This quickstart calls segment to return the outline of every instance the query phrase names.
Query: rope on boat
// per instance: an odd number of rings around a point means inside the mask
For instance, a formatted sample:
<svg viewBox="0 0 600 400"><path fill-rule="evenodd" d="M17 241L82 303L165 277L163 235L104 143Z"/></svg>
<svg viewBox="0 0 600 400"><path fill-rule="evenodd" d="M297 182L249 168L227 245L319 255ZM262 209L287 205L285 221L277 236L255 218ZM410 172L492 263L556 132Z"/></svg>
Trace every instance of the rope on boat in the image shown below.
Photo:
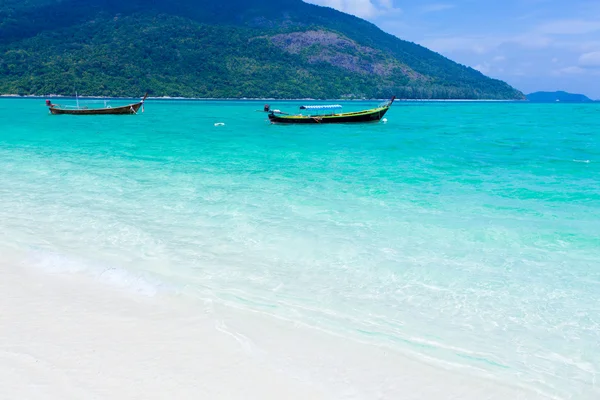
<svg viewBox="0 0 600 400"><path fill-rule="evenodd" d="M322 117L310 117L318 123L320 123L322 119Z"/></svg>

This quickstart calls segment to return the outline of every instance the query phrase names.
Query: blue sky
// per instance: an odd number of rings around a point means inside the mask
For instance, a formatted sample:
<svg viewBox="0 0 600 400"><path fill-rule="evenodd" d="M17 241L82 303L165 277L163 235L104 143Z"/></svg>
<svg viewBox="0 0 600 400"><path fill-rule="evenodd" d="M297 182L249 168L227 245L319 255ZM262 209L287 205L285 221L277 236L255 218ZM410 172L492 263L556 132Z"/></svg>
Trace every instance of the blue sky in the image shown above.
<svg viewBox="0 0 600 400"><path fill-rule="evenodd" d="M397 0L304 0L311 3L328 6L369 20L385 31L404 39L423 45L448 57L453 60L477 69L489 76L503 80L526 93L541 90L549 91L562 90L585 94L595 99L600 99L600 0L450 0L446 1L426 0L417 1Z"/></svg>

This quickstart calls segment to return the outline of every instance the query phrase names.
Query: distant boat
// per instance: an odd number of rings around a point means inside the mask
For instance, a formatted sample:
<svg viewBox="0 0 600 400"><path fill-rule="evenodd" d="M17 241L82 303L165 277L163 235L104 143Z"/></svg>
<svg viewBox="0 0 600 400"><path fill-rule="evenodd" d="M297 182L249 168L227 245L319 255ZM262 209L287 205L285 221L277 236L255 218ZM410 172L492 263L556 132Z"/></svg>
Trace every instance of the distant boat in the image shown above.
<svg viewBox="0 0 600 400"><path fill-rule="evenodd" d="M46 100L46 104L49 108L50 113L57 115L61 114L78 115L117 115L136 114L141 107L143 113L143 105L149 93L146 93L142 100L136 103L123 106L113 107L105 105L103 108L89 108L86 106L80 106L78 96L77 98L77 106L64 106L57 104L53 104L50 100Z"/></svg>
<svg viewBox="0 0 600 400"><path fill-rule="evenodd" d="M320 113L312 113L308 115L299 114L295 115L291 115L277 110L271 110L269 105L265 105L264 111L269 113L268 117L271 123L300 124L338 123L349 123L372 122L376 122L381 120L391 106L395 99L395 95L387 102L375 108L361 111L353 112L341 113L342 105L327 105L301 106L299 110L313 110L322 112Z"/></svg>

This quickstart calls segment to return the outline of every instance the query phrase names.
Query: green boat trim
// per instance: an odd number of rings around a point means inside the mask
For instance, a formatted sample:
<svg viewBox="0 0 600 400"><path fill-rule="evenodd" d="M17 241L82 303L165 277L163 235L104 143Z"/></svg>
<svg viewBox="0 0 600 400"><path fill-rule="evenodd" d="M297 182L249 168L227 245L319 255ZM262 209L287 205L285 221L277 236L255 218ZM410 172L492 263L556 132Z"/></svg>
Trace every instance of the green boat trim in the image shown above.
<svg viewBox="0 0 600 400"><path fill-rule="evenodd" d="M322 114L304 115L300 114L296 115L288 115L279 111L271 110L267 104L265 107L265 111L269 112L269 119L271 123L302 123L306 124L315 123L346 123L369 122L376 122L382 119L393 103L396 97L392 97L385 105L371 109L353 112L341 113ZM301 109L307 109L312 108L319 109L319 106L302 106ZM338 108L341 106L322 106L323 109L334 108Z"/></svg>

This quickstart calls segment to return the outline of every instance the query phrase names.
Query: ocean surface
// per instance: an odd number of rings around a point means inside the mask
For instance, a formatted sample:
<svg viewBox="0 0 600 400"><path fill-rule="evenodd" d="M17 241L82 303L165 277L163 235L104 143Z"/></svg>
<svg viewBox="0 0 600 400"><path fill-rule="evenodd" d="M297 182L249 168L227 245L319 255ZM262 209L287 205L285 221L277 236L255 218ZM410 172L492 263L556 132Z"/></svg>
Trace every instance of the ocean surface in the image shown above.
<svg viewBox="0 0 600 400"><path fill-rule="evenodd" d="M42 99L0 99L0 252L23 252L32 266L93 275L144 295L170 293L218 302L298 321L357 340L372 342L466 374L490 376L499 381L525 386L561 399L598 399L600 390L600 105L503 103L397 102L381 123L354 125L276 126L268 124L260 101L146 101L145 113L134 116L50 116ZM270 101L272 107L294 112L301 103ZM344 102L345 110L358 110L377 103Z"/></svg>

